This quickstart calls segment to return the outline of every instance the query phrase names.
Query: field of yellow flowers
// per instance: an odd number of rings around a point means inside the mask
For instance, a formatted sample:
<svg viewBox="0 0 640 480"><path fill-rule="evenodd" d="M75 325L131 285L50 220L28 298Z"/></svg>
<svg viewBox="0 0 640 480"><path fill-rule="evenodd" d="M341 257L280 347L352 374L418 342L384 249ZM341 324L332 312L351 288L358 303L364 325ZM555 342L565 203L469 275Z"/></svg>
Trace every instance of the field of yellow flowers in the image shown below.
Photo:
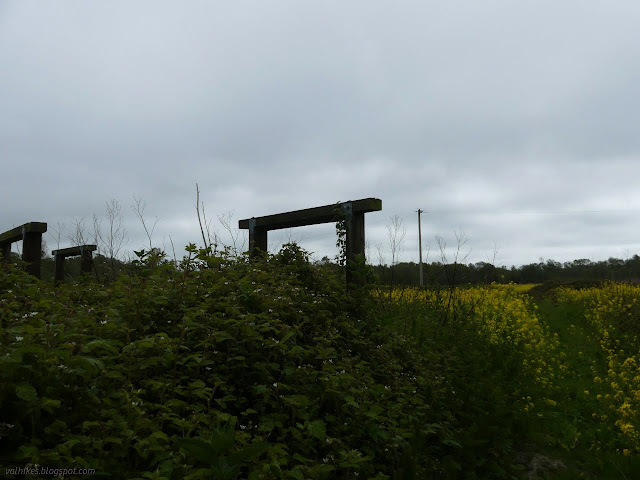
<svg viewBox="0 0 640 480"><path fill-rule="evenodd" d="M640 344L639 340L640 326L640 286L624 284L608 283L602 287L579 290L564 288L557 289L556 297L558 301L579 304L585 307L585 320L592 329L602 351L606 356L607 370L604 376L594 375L592 395L598 400L599 410L592 414L611 427L613 433L619 440L618 444L625 455L640 455Z"/></svg>
<svg viewBox="0 0 640 480"><path fill-rule="evenodd" d="M549 476L544 478L570 478L574 474L583 478L632 478L638 472L640 453L640 286L609 283L598 287L578 289L566 287L553 288L551 296L535 299L527 293L534 285L492 285L468 287L429 289L397 289L380 293L395 304L405 306L405 312L423 311L425 315L418 315L412 324L431 323L441 327L459 324L477 337L484 356L491 359L491 367L504 372L497 380L504 383L500 388L508 398L516 417L525 424L523 438L553 458L561 458L566 470L563 476Z"/></svg>
<svg viewBox="0 0 640 480"><path fill-rule="evenodd" d="M472 325L475 332L486 344L492 355L498 358L513 372L526 379L523 390L514 391L524 412L530 411L534 406L531 395L526 395L527 391L546 392L539 396L539 401L546 403L555 403L548 394L554 391L558 378L564 371L564 354L560 348L557 334L553 335L538 318L537 307L530 297L525 294L533 285L497 285L439 290L406 289L392 291L392 297L395 302L411 306L421 305L434 312L442 322L462 322Z"/></svg>

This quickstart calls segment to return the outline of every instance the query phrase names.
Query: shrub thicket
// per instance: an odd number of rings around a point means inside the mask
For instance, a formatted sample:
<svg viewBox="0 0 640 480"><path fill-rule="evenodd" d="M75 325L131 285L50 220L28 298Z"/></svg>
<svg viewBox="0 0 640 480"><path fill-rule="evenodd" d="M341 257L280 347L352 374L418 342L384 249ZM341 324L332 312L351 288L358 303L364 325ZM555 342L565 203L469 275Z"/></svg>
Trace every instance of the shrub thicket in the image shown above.
<svg viewBox="0 0 640 480"><path fill-rule="evenodd" d="M306 253L294 245L287 245L278 254L251 261L244 257L215 256L191 246L180 266L165 261L159 252L140 252L132 271L107 286L88 279L55 287L9 267L0 270L0 455L3 466L37 464L53 468L95 468L98 474L117 478L191 479L274 478L434 478L468 476L505 475L509 421L500 423L510 410L508 402L481 372L485 365L480 349L433 344L426 350L380 323L372 299L355 309L336 270L310 264ZM474 343L473 335L458 335L458 339Z"/></svg>

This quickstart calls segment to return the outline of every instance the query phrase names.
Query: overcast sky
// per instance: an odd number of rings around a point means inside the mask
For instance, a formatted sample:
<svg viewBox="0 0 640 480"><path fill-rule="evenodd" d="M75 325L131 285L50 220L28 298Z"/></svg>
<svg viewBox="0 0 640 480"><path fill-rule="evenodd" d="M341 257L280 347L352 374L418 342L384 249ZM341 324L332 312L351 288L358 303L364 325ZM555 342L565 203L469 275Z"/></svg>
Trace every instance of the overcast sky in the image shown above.
<svg viewBox="0 0 640 480"><path fill-rule="evenodd" d="M232 211L234 227L240 219L370 197L382 198L383 211L365 215L371 261L378 263L377 245L382 245L389 262L387 227L390 215L401 215L407 228L403 260L418 260L417 208L423 209L423 244L431 244L429 260L438 260L436 234L454 246L456 231L467 234L467 263L491 260L497 247L496 263L509 266L547 260L623 258L640 252L640 3L632 1L372 1L108 1L0 1L0 232L31 220L49 223L48 249L57 248L54 226L66 224L60 247L69 246L74 220L105 214L105 203L113 198L122 204L131 249L143 248L147 237L131 208L134 194L145 202L147 222L158 220L152 242L170 251L170 236L180 255L187 242L202 243L195 210L197 181L209 218ZM270 249L291 237L319 257L335 255L335 228L331 224L269 233Z"/></svg>

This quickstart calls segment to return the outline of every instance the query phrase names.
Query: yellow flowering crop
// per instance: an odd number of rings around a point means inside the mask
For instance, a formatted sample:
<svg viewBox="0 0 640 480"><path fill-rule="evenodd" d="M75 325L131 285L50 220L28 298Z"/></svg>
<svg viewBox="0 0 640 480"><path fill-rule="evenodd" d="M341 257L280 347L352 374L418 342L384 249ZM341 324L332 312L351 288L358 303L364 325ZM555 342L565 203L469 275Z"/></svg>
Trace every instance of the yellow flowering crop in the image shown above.
<svg viewBox="0 0 640 480"><path fill-rule="evenodd" d="M453 291L447 290L437 292L412 288L392 291L392 299L397 302L419 302L442 311L452 317L457 316L471 322L478 334L491 346L504 353L505 361L518 363L523 376L529 385L539 391L548 391L553 388L561 369L556 366L564 354L559 352L557 336L551 335L537 317L532 300L521 293L534 286L506 285L495 285L466 288L457 288ZM532 402L524 400L522 404L523 411L529 411L533 406Z"/></svg>
<svg viewBox="0 0 640 480"><path fill-rule="evenodd" d="M638 338L640 331L640 286L614 283L607 283L601 287L578 290L567 288L558 288L556 296L559 301L578 303L586 307L585 319L596 331L599 336L600 346L607 356L608 371L605 379L596 376L593 382L600 383L607 391L606 395L597 397L603 404L603 410L608 410L612 412L618 436L626 447L625 452L640 453L640 367L640 342Z"/></svg>

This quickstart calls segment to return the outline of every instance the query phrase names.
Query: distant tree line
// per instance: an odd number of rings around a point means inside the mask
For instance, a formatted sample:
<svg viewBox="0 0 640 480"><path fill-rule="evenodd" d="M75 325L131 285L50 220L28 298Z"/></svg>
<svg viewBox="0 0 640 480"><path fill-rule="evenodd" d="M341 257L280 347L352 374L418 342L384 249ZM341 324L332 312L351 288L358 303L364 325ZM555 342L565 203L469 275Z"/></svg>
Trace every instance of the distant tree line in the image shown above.
<svg viewBox="0 0 640 480"><path fill-rule="evenodd" d="M612 258L607 260L597 261L582 259L561 263L551 259L516 267L495 266L488 262L444 264L440 262L423 263L424 280L425 284L448 285L482 284L494 282L499 283L520 283L569 282L583 280L603 281L607 280L640 283L640 256L635 255L627 260ZM392 267L387 264L370 266L381 285L417 286L419 282L419 264L412 262L399 262ZM112 280L120 274L135 269L132 260L124 261L97 254L94 257L94 270L92 275L103 281ZM65 276L68 280L81 278L80 257L72 257L65 260ZM53 281L54 271L54 259L43 252L42 258L41 277L43 281ZM338 264L325 256L319 263L339 269ZM12 251L12 261L19 261L19 255Z"/></svg>
<svg viewBox="0 0 640 480"><path fill-rule="evenodd" d="M455 285L487 283L542 283L550 281L563 282L582 280L601 280L640 282L640 256L635 255L627 260L613 258L595 262L588 259L581 259L562 263L552 260L515 267L495 266L487 262L463 264L445 264L438 262L423 264L424 280L426 284ZM392 266L380 265L372 267L381 283L409 286L419 285L419 264L411 262L401 262Z"/></svg>

